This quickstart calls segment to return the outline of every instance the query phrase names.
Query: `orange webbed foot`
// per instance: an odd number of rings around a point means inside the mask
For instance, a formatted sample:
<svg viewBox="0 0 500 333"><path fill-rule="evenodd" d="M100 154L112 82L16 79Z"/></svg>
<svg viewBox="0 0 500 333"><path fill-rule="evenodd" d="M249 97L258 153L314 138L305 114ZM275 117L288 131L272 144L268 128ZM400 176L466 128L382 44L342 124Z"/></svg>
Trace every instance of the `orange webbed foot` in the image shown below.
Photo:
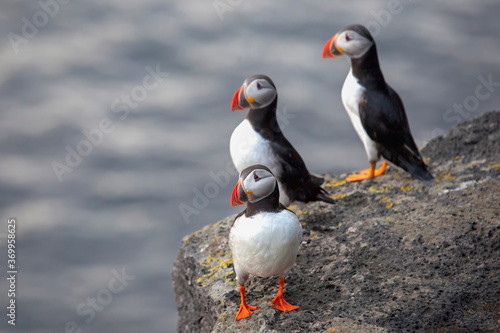
<svg viewBox="0 0 500 333"><path fill-rule="evenodd" d="M384 161L379 169L375 169L375 163L370 163L370 168L364 170L357 174L353 174L346 177L346 181L350 182L359 181L367 179L372 179L385 173L386 169L387 163L388 162Z"/></svg>
<svg viewBox="0 0 500 333"><path fill-rule="evenodd" d="M295 310L299 308L298 306L292 305L285 301L283 297L283 291L284 279L280 277L279 282L279 290L277 295L276 296L270 303L271 306L276 309L285 312L289 312Z"/></svg>
<svg viewBox="0 0 500 333"><path fill-rule="evenodd" d="M292 305L285 301L282 295L278 295L271 301L270 305L274 308L281 311L285 312L289 312L295 310L299 308L298 306Z"/></svg>
<svg viewBox="0 0 500 333"><path fill-rule="evenodd" d="M244 297L245 291L245 287L242 285L240 285L240 288L241 302L239 310L235 318L237 321L244 318L247 318L256 310L260 308L248 305L245 301Z"/></svg>
<svg viewBox="0 0 500 333"><path fill-rule="evenodd" d="M346 181L351 182L359 181L372 178L370 176L370 169L366 169L356 174L352 174L346 177Z"/></svg>
<svg viewBox="0 0 500 333"><path fill-rule="evenodd" d="M254 311L260 308L261 307L257 307L251 306L246 303L240 305L240 308L235 318L237 320L243 319L244 318L248 318L253 312Z"/></svg>

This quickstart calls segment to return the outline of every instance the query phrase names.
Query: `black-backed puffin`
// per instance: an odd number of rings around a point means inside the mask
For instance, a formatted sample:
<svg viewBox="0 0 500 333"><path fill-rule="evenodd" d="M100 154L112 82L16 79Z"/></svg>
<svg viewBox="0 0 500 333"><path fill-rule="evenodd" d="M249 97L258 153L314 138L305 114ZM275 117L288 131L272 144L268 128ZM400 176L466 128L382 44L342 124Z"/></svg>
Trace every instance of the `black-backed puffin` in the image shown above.
<svg viewBox="0 0 500 333"><path fill-rule="evenodd" d="M284 301L283 294L284 279L295 262L302 235L302 227L297 216L279 202L279 189L277 182L270 169L262 165L254 165L243 170L240 174L240 178L232 193L231 206L247 203L247 208L236 217L229 233L229 243L232 253L234 269L240 286L241 304L235 319L239 320L247 317L260 307L249 306L245 301L245 283L248 279L250 274L263 277L279 276L279 289L277 294L270 304L274 308L285 312L294 310L299 308Z"/></svg>
<svg viewBox="0 0 500 333"><path fill-rule="evenodd" d="M270 78L264 75L255 75L246 79L243 84L234 94L231 105L231 111L250 109L246 119L239 124L233 132L230 141L230 152L232 160L238 172L252 165L261 164L270 168L278 181L280 193L280 202L287 206L295 200L303 202L316 201L323 201L329 203L334 203L333 199L329 198L326 191L320 187L324 179L310 175L304 162L298 153L284 136L278 124L276 114L278 96L276 87Z"/></svg>
<svg viewBox="0 0 500 333"><path fill-rule="evenodd" d="M334 58L345 55L351 58L351 69L344 83L342 90L342 100L353 125L364 145L371 167L358 174L348 176L346 181L357 181L378 176L384 173L387 164L385 160L380 169L375 170L376 163L381 157L408 172L414 177L421 180L432 180L433 178L422 159L411 133L404 107L399 95L386 83L380 68L375 41L366 27L358 24L347 26L330 39L325 45L322 54L323 58Z"/></svg>

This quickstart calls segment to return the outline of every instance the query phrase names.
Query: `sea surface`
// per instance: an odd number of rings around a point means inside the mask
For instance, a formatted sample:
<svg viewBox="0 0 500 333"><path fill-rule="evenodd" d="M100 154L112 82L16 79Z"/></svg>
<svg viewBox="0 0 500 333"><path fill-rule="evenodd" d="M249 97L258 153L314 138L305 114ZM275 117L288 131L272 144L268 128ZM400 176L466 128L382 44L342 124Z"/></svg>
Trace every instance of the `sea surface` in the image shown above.
<svg viewBox="0 0 500 333"><path fill-rule="evenodd" d="M229 151L229 136L247 112L230 112L231 98L246 77L259 73L271 76L279 92L278 116L284 133L304 159L311 172L339 174L368 167L366 155L342 105L339 94L349 67L347 59L321 59L323 44L344 26L354 23L366 24L376 38L383 73L404 101L413 135L419 145L447 131L456 123L500 107L500 4L497 0L465 1L446 0L438 1L288 1L196 0L189 1L61 0L20 1L7 0L0 3L0 305L0 331L36 333L61 332L175 332L177 316L171 282L172 268L182 237L243 209L230 206L230 195L237 178L232 169ZM16 217L16 243L15 326L9 324L6 307L10 304L7 259L7 219Z"/></svg>

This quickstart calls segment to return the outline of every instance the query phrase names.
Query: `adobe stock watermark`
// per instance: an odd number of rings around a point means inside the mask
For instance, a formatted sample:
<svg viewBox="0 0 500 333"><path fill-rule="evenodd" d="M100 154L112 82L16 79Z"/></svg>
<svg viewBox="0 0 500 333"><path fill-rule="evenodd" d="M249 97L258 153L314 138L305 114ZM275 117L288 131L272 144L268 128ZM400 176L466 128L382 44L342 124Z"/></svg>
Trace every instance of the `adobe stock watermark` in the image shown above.
<svg viewBox="0 0 500 333"><path fill-rule="evenodd" d="M214 0L212 3L213 6L215 11L219 17L219 18L222 22L224 19L224 13L234 11L234 9L242 4L246 0Z"/></svg>
<svg viewBox="0 0 500 333"><path fill-rule="evenodd" d="M194 195L190 204L184 203L179 203L178 208L186 224L191 223L192 216L198 216L201 212L203 210L209 206L210 202L220 194L223 189L227 188L228 185L235 185L230 183L231 178L239 175L232 161L226 163L224 170L220 170L216 172L210 171L208 174L212 181L207 182L201 189L197 187L193 188ZM296 116L287 112L286 106L281 110L277 109L276 117L272 123L270 129L267 129L260 132L261 136L269 140L271 140L274 135L290 124L290 120L295 118ZM252 143L245 140L238 149L247 150L246 146ZM281 129L278 124L281 123Z"/></svg>
<svg viewBox="0 0 500 333"><path fill-rule="evenodd" d="M95 319L98 313L102 312L104 309L112 303L114 296L120 293L128 286L130 281L134 280L136 277L127 273L124 267L119 271L115 269L111 270L112 277L108 282L106 287L98 291L94 297L87 297L85 301L81 302L76 309L76 314L82 318L82 322L70 321L66 322L64 326L64 330L59 333L82 333L82 325L86 324L87 325L91 324Z"/></svg>
<svg viewBox="0 0 500 333"><path fill-rule="evenodd" d="M500 81L494 81L493 74L490 74L485 77L481 75L476 78L479 82L474 89L474 93L465 97L461 103L454 103L452 107L447 109L443 114L443 120L453 126L458 124L473 117L474 115L479 109L481 102L489 99L498 87L500 87ZM435 128L432 133L433 137L445 134L444 130L440 128Z"/></svg>
<svg viewBox="0 0 500 333"><path fill-rule="evenodd" d="M51 18L54 18L60 11L62 6L68 4L71 0L40 0L36 2L41 9L37 11L30 17L23 16L21 19L22 25L21 24L20 35L10 31L7 35L7 38L15 54L20 53L20 46L23 44L27 44L37 36L40 30L48 24Z"/></svg>
<svg viewBox="0 0 500 333"><path fill-rule="evenodd" d="M98 147L103 142L105 134L111 134L115 129L115 124L109 117L105 117L100 120L95 128L81 130L84 138L79 141L75 147L68 145L65 148L67 153L63 162L54 161L50 164L59 182L63 182L65 174L70 174L82 163L83 158L91 154L94 147ZM158 63L155 68L148 66L145 69L147 73L142 79L142 83L133 87L128 94L123 93L117 98L112 101L110 107L111 112L117 115L121 121L125 120L128 116L131 110L136 109L148 96L149 92L156 90L169 74L168 72L162 72Z"/></svg>

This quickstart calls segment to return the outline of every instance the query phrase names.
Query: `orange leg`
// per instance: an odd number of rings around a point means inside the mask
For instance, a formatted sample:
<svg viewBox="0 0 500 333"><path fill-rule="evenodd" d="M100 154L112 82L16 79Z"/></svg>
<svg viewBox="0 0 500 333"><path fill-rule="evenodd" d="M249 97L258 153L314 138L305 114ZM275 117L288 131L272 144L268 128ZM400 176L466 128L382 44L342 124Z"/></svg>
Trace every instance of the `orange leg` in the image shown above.
<svg viewBox="0 0 500 333"><path fill-rule="evenodd" d="M253 312L252 311L259 309L259 307L255 307L248 305L245 301L244 297L245 291L245 287L242 285L240 285L241 303L240 308L235 318L236 320L240 320L240 319L249 317Z"/></svg>
<svg viewBox="0 0 500 333"><path fill-rule="evenodd" d="M298 309L298 306L295 306L290 304L284 300L283 295L283 291L284 279L280 277L279 280L279 290L275 298L271 301L270 305L276 309L282 311L287 312Z"/></svg>
<svg viewBox="0 0 500 333"><path fill-rule="evenodd" d="M385 173L387 162L385 161L384 160L380 168L376 170L375 168L376 164L375 162L370 162L370 168L364 170L357 174L353 174L348 176L346 179L346 181L352 182L356 181L360 181L366 179L372 179Z"/></svg>

